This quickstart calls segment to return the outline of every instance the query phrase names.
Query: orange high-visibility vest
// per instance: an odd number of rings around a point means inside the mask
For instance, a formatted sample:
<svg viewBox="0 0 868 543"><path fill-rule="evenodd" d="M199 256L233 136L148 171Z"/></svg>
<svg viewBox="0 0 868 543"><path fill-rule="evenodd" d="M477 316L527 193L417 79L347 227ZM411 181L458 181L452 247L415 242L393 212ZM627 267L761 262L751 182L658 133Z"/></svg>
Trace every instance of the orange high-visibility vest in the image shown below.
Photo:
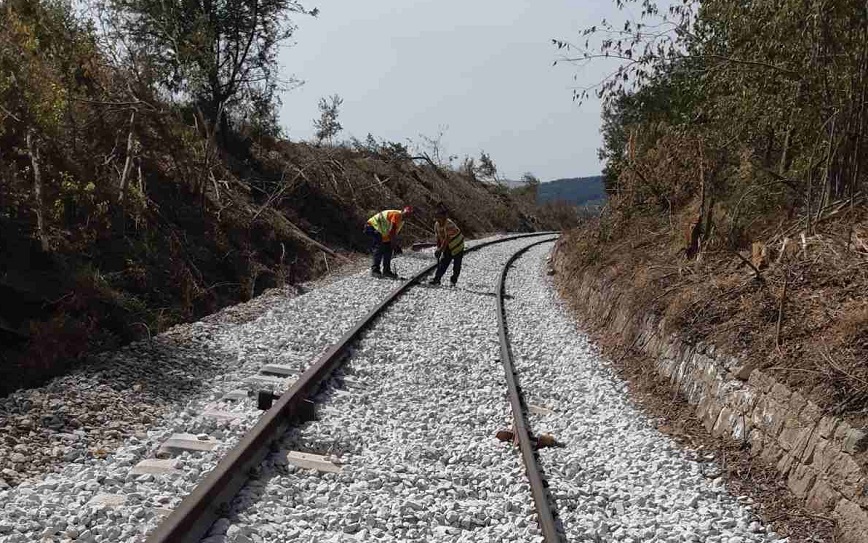
<svg viewBox="0 0 868 543"><path fill-rule="evenodd" d="M396 236L403 226L403 215L401 211L397 210L384 210L368 219L367 224L371 225L374 229L382 235L384 242L390 241L390 232L393 224L395 227Z"/></svg>
<svg viewBox="0 0 868 543"><path fill-rule="evenodd" d="M436 221L434 227L437 240L437 244L438 248L448 247L452 255L456 255L464 251L464 238L461 231L451 219L447 219L442 225Z"/></svg>

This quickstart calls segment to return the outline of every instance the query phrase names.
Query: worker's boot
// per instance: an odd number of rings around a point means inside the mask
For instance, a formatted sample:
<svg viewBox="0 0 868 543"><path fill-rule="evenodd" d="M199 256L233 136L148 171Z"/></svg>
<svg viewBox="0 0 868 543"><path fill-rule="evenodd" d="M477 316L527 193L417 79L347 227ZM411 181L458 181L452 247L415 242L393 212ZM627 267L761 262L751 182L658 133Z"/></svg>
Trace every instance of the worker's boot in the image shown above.
<svg viewBox="0 0 868 543"><path fill-rule="evenodd" d="M387 278L394 279L398 279L398 275L393 272L394 271L389 270L385 270L382 274L382 276Z"/></svg>
<svg viewBox="0 0 868 543"><path fill-rule="evenodd" d="M371 276L376 277L378 278L383 276L383 275L378 268L371 268Z"/></svg>
<svg viewBox="0 0 868 543"><path fill-rule="evenodd" d="M441 282L440 279L436 278L432 278L429 282L429 285L440 285Z"/></svg>

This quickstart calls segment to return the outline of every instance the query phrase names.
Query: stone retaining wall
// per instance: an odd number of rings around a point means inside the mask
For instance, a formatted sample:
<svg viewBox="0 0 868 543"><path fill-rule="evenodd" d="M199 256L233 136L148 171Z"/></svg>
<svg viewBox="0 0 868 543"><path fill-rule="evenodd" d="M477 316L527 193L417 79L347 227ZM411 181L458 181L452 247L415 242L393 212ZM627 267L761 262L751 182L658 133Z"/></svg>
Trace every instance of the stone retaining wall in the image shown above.
<svg viewBox="0 0 868 543"><path fill-rule="evenodd" d="M713 345L689 344L674 334L666 334L660 319L652 315L635 316L623 295L610 281L598 277L574 276L570 288L584 303L582 311L584 317L608 331L621 334L623 344L633 344L654 359L659 372L686 396L707 430L714 435L749 443L752 454L777 469L793 493L804 501L809 509L819 514L836 518L844 542L868 542L868 435L864 429L853 428L844 420L824 414L821 408L746 361L716 353ZM566 275L558 244L554 257L554 266L558 281L564 281Z"/></svg>

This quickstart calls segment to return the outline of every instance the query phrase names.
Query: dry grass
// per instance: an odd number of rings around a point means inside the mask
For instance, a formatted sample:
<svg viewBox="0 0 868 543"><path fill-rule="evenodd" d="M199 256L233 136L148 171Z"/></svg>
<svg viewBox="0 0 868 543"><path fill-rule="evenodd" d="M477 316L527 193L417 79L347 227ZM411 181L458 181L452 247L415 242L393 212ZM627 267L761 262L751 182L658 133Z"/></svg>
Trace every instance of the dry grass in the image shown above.
<svg viewBox="0 0 868 543"><path fill-rule="evenodd" d="M683 217L674 215L671 228L667 217L645 218L605 240L598 239L599 224L568 235L563 243L570 281L580 281L586 277L613 281L623 299L628 300L636 314L652 313L662 319L666 331L677 332L688 340L713 342L720 352L759 360L772 375L811 398L830 412L845 415L858 425L868 412L868 263L868 254L857 242L848 244L851 223L855 239L868 228L868 209L858 206L853 214L845 213L821 223L815 233L802 242L798 234L790 235L789 248L780 256L781 238L770 244L768 261L760 267L761 280L742 260L718 243L709 244L696 260L688 260L684 254ZM772 229L765 239L774 238Z"/></svg>
<svg viewBox="0 0 868 543"><path fill-rule="evenodd" d="M841 308L841 316L831 330L835 343L842 347L850 347L863 351L868 351L868 299L852 300Z"/></svg>

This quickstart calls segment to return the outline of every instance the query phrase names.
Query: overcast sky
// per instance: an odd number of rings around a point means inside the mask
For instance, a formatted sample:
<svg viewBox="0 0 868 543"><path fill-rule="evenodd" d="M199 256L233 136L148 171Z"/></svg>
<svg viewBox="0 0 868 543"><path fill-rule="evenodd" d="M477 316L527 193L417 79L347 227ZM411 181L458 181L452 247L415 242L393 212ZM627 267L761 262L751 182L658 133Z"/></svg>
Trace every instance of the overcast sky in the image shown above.
<svg viewBox="0 0 868 543"><path fill-rule="evenodd" d="M345 129L340 137L364 139L369 132L378 138L406 143L407 137L419 141L419 134L435 136L441 127L447 127L442 141L448 154L478 156L481 149L489 153L503 176L515 180L528 170L543 180L599 174L601 166L595 153L600 144L600 105L595 99L580 106L570 99L573 86L598 83L607 66L597 65L582 69L551 63L558 57L551 38L577 39L580 30L606 17L613 21L622 18L609 0L550 0L545 2L525 0L373 0L323 0L316 4L306 3L306 7L320 7L319 18L297 18L299 28L294 37L296 44L281 53L282 72L305 81L304 86L284 93L280 119L291 140L311 139L319 98L337 93L344 99L339 118Z"/></svg>

